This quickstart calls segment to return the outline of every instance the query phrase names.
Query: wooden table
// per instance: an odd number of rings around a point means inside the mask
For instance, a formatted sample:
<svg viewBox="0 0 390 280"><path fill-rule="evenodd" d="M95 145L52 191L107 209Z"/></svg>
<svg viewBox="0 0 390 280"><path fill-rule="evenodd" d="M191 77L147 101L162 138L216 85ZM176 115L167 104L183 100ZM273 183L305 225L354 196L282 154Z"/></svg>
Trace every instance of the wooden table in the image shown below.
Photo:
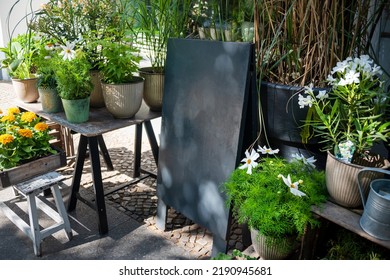
<svg viewBox="0 0 390 280"><path fill-rule="evenodd" d="M157 165L158 159L158 147L151 121L161 116L161 112L153 112L143 103L140 109L134 117L130 119L116 119L108 112L106 108L91 108L88 122L77 124L68 122L64 112L56 113L47 113L43 111L40 103L24 103L20 101L16 101L18 106L23 109L31 111L44 118L68 128L72 131L80 134L78 149L76 155L76 161L72 183L72 190L68 206L68 211L73 211L76 206L77 200L84 202L96 211L98 215L98 228L101 235L108 233L108 224L104 196L137 182L152 174L146 171L141 169L141 159L142 127L144 126L149 140L154 158ZM101 171L99 148L102 153L103 158L109 170L113 170L113 166L103 139L103 134L118 129L132 125L136 125L135 132L134 152L135 154L133 180L108 192L104 193ZM95 194L95 202L92 203L80 196L79 191L82 173L87 150L90 156L94 190ZM141 171L148 174L141 176Z"/></svg>

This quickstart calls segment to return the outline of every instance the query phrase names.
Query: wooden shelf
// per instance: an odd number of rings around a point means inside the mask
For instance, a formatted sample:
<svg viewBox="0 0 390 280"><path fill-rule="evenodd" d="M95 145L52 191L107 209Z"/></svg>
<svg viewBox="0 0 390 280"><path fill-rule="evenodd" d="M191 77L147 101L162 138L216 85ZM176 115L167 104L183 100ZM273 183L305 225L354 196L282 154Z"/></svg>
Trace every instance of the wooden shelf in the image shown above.
<svg viewBox="0 0 390 280"><path fill-rule="evenodd" d="M390 250L390 240L387 241L378 239L370 235L363 230L360 225L360 221L361 215L357 213L352 210L348 209L333 203L329 201L317 207L313 207L311 211L319 216L340 226L348 230L357 234L362 237L386 248Z"/></svg>

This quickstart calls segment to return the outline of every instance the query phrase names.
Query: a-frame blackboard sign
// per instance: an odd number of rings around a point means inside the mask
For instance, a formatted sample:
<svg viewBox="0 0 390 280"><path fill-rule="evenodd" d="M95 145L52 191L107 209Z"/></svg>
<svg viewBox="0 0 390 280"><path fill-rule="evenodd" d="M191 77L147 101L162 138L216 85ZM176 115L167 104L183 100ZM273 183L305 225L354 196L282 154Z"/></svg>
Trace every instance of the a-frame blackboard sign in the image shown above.
<svg viewBox="0 0 390 280"><path fill-rule="evenodd" d="M171 207L196 223L207 228L213 235L213 256L218 252L226 252L230 223L230 210L226 203L226 197L221 190L221 185L238 165L244 156L244 151L257 137L257 99L255 87L254 58L253 44L245 43L212 41L185 39L170 39L168 43L167 63L165 70L165 82L159 154L157 186L158 203L157 216L157 227L165 229L168 207Z"/></svg>

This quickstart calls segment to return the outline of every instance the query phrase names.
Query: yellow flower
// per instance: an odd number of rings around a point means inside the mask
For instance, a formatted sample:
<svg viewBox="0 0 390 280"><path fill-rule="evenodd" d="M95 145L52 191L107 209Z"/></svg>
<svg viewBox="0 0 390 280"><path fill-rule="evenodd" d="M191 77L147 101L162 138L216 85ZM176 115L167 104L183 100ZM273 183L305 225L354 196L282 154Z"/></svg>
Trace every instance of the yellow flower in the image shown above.
<svg viewBox="0 0 390 280"><path fill-rule="evenodd" d="M48 129L48 125L46 123L40 122L38 123L34 126L34 128L35 130L40 131L46 131Z"/></svg>
<svg viewBox="0 0 390 280"><path fill-rule="evenodd" d="M1 109L0 110L0 114L2 114L3 113Z"/></svg>
<svg viewBox="0 0 390 280"><path fill-rule="evenodd" d="M21 120L24 122L29 122L29 123L36 119L37 117L35 113L31 112L24 112L21 116Z"/></svg>
<svg viewBox="0 0 390 280"><path fill-rule="evenodd" d="M29 129L19 129L18 134L23 137L30 138L32 138L33 135L31 130Z"/></svg>
<svg viewBox="0 0 390 280"><path fill-rule="evenodd" d="M15 121L15 116L13 114L10 114L6 115L1 118L1 122L11 122Z"/></svg>
<svg viewBox="0 0 390 280"><path fill-rule="evenodd" d="M8 109L8 114L10 115L13 114L11 115L15 114L19 114L20 112L19 108L15 107L12 107Z"/></svg>
<svg viewBox="0 0 390 280"><path fill-rule="evenodd" d="M0 143L4 145L8 144L9 143L13 142L14 138L12 135L8 134L4 134L0 135Z"/></svg>

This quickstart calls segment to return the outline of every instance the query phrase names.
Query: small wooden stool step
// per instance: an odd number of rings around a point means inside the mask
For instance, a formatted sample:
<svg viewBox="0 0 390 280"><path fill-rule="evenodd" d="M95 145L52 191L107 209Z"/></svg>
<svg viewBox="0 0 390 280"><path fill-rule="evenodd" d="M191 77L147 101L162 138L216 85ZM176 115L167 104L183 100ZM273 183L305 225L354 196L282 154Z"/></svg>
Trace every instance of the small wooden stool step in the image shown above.
<svg viewBox="0 0 390 280"><path fill-rule="evenodd" d="M18 216L3 202L0 202L0 208L9 219L33 241L34 250L35 256L41 256L41 244L43 239L51 235L60 230L64 229L68 239L71 240L72 236L72 232L69 220L61 194L58 185L58 183L65 178L57 172L50 172L45 174L13 186L17 193L21 194L27 198L28 211L30 226ZM47 228L40 230L37 211L38 207L57 223ZM42 200L40 199L38 195L51 187L51 189L58 213L54 210Z"/></svg>

